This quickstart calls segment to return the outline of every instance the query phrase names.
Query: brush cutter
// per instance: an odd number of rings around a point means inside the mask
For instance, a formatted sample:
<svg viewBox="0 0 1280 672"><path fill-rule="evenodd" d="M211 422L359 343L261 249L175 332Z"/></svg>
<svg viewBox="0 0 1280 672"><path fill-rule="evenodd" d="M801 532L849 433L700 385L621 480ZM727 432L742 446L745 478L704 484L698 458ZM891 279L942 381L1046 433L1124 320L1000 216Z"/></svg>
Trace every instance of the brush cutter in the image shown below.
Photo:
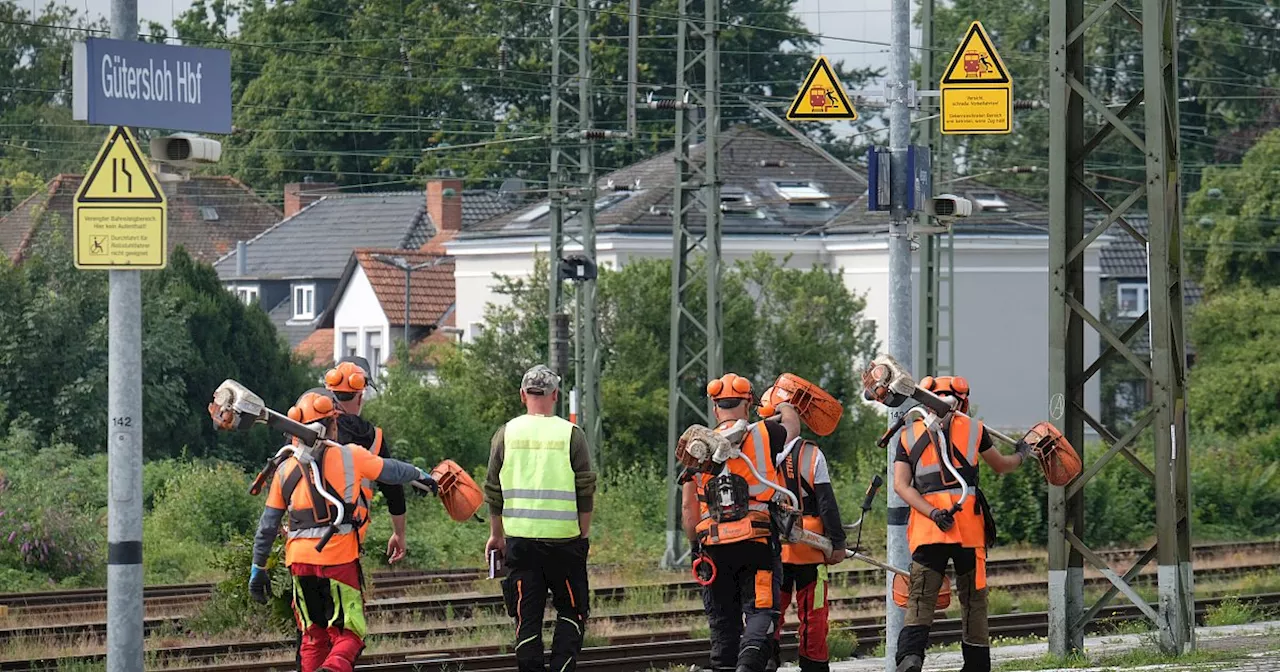
<svg viewBox="0 0 1280 672"><path fill-rule="evenodd" d="M862 373L865 400L878 402L890 408L899 406L910 398L925 406L936 421L929 428L935 439L935 445L941 447L935 432L956 408L959 400L949 401L917 385L913 377L889 355L881 355L872 361ZM1052 486L1065 486L1081 473L1082 466L1078 455L1069 442L1055 426L1046 421L1038 423L1024 435L1022 441L1030 445L1045 478ZM907 423L909 414L903 414L881 439L879 445L885 448L889 440ZM989 436L1015 447L1018 441L987 426ZM951 460L941 460L949 469Z"/></svg>
<svg viewBox="0 0 1280 672"><path fill-rule="evenodd" d="M208 409L215 425L219 430L244 431L259 423L298 439L298 445L285 445L272 457L250 487L250 494L256 496L288 457L293 457L310 472L313 482L321 483L317 459L324 448L340 445L324 436L324 425L320 423L303 424L267 407L261 397L236 381L228 379L216 389ZM430 472L438 487L438 492L416 480L409 485L421 491L437 495L453 519L461 521L475 515L483 500L482 490L467 473L450 460L446 460ZM336 508L335 522L345 518L345 503L327 492L327 488L317 488L317 492ZM317 544L317 550L321 550L338 528L334 523Z"/></svg>

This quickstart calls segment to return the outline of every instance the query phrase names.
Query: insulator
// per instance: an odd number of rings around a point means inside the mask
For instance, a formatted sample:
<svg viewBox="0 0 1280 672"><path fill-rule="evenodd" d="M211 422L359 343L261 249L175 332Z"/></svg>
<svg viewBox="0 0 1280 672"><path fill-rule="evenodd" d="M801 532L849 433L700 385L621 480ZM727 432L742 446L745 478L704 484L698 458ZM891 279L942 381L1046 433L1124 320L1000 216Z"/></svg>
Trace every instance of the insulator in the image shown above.
<svg viewBox="0 0 1280 672"><path fill-rule="evenodd" d="M505 43L500 43L498 50L498 71L506 71L508 64L509 50Z"/></svg>

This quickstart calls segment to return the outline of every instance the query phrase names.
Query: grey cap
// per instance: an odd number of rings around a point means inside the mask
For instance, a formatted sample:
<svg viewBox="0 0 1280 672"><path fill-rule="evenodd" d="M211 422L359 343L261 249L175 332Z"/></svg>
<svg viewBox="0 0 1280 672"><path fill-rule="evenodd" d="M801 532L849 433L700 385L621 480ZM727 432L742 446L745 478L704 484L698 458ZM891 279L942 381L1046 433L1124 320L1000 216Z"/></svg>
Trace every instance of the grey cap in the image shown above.
<svg viewBox="0 0 1280 672"><path fill-rule="evenodd" d="M546 365L538 364L526 371L521 382L521 391L537 395L543 395L548 394L558 389L561 378Z"/></svg>

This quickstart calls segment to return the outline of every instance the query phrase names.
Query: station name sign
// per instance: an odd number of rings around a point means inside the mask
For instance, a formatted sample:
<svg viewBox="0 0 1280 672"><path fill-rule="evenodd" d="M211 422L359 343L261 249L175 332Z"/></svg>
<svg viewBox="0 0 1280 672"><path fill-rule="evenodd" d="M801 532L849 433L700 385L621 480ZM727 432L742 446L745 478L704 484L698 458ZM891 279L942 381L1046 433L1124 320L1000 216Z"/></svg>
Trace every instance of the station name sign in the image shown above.
<svg viewBox="0 0 1280 672"><path fill-rule="evenodd" d="M74 47L73 117L91 124L130 126L225 134L231 132L230 67L230 52L225 50L168 45L101 38L89 38Z"/></svg>

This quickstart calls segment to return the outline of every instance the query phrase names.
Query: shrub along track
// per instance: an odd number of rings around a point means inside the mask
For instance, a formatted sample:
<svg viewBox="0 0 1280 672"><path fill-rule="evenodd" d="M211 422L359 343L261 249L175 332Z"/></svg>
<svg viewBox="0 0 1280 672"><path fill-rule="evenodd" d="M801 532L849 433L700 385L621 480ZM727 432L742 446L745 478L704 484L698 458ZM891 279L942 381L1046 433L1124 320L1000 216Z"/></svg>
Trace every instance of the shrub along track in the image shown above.
<svg viewBox="0 0 1280 672"><path fill-rule="evenodd" d="M402 614L406 608L417 614L427 614L442 622L431 627L382 627L372 634L380 639L392 638L406 646L431 646L430 642L472 628L505 628L510 622L499 611L500 597L434 597L430 598L370 601L370 611ZM269 657L275 659L290 655L292 639L240 643L156 648L148 651L148 661L172 661L176 664L189 665L197 662L215 666L229 657ZM657 610L594 616L592 620L656 631L684 620L684 630L676 635L670 632L663 634L667 639L688 637L688 621L699 619L704 612L697 606L680 607L655 605ZM992 586L1012 594L1043 593L1049 588L1044 581L1026 581L1014 578L1001 581L999 574L1015 575L1035 568L1025 560L1008 560L1003 570L992 573ZM87 663L102 660L101 653L60 659L31 659L0 662L0 670L50 669L73 661ZM850 611L876 611L883 607L884 595L874 594L829 598L834 608ZM1233 565L1198 571L1197 577L1223 578L1277 567L1274 559L1262 564ZM657 590L648 596L667 600L693 597L696 586L691 581L673 585L653 584L651 588ZM611 601L624 599L627 588L594 589L596 613ZM28 631L38 630L47 636L85 636L84 625L15 629ZM878 583L881 575L878 570L857 570L843 573ZM623 635L609 639L616 642L647 641L653 635ZM148 630L173 623L176 618L147 619ZM1086 587L1110 586L1105 578L1096 576L1086 578ZM105 624L93 624L93 629L88 634L101 637L105 632ZM378 654L369 659L379 660L398 657L401 661L406 654ZM1154 573L1143 573L1141 580L1152 581ZM476 619L484 621L468 623L460 619ZM440 652L438 641L431 651ZM450 617L445 616L450 608L455 609ZM869 583L864 587L875 588L875 584Z"/></svg>
<svg viewBox="0 0 1280 672"><path fill-rule="evenodd" d="M689 638L688 632L676 632L615 637L610 645L584 648L577 664L577 668L603 672L644 672L650 669L695 664L704 668L708 666L709 639ZM500 652L495 646L468 650L403 652L362 656L359 670L390 672L509 672L516 667L514 655ZM990 636L1005 638L1048 635L1048 615L1044 612L992 616L989 620ZM857 642L856 653L866 656L883 643L883 619L877 616L832 622L832 632L842 632L853 636ZM247 662L222 664L202 664L190 667L168 667L165 672L284 672L292 669L292 662ZM1092 632L1106 631L1105 621L1141 619L1143 614L1135 605L1104 608L1090 627ZM961 624L959 619L940 619L935 621L931 635L931 644L948 644L960 641ZM1264 608L1280 607L1280 593L1269 593L1246 598ZM1196 609L1198 621L1202 620L1208 609L1229 598L1197 600ZM783 640L783 651L795 652L796 643L793 631L786 631Z"/></svg>

